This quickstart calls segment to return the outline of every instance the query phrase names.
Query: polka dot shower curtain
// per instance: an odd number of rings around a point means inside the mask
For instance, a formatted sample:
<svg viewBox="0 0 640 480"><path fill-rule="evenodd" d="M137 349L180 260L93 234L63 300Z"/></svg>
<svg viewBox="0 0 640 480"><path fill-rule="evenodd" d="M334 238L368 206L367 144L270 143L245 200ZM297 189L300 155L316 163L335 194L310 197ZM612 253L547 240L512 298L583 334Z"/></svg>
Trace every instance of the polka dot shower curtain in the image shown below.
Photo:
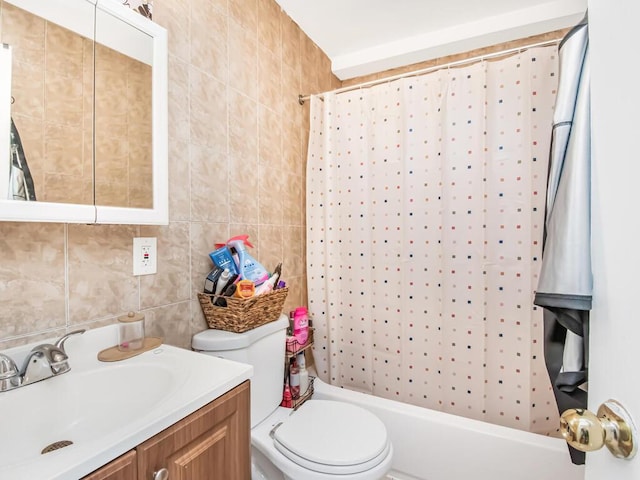
<svg viewBox="0 0 640 480"><path fill-rule="evenodd" d="M506 58L409 77L367 88L312 98L307 174L307 259L309 307L316 330L314 356L319 376L331 384L425 407L539 433L554 433L558 416L543 360L542 311L532 304L541 255L550 134L557 81L557 47L540 47Z"/></svg>

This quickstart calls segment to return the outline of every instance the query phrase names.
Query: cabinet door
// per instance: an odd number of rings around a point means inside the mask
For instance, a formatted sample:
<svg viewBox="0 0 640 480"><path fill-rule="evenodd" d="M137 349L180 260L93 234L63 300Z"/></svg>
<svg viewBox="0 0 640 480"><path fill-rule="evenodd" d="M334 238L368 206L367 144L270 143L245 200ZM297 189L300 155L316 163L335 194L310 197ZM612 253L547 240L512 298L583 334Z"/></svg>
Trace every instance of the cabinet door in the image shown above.
<svg viewBox="0 0 640 480"><path fill-rule="evenodd" d="M246 382L162 432L137 447L139 480L151 480L153 473L163 468L169 470L169 480L250 480L250 412L249 381Z"/></svg>
<svg viewBox="0 0 640 480"><path fill-rule="evenodd" d="M137 480L136 450L132 450L83 478L82 480Z"/></svg>

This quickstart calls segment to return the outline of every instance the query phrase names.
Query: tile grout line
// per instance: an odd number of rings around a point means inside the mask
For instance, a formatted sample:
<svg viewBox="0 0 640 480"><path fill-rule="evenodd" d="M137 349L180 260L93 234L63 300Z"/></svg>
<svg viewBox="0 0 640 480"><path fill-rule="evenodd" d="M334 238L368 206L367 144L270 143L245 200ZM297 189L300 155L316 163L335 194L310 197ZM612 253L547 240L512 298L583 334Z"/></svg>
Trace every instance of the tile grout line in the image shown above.
<svg viewBox="0 0 640 480"><path fill-rule="evenodd" d="M64 282L65 314L65 330L69 328L71 323L70 320L70 302L69 295L70 291L69 284L69 255L68 250L69 246L68 235L68 228L69 224L65 223L63 229L64 270Z"/></svg>

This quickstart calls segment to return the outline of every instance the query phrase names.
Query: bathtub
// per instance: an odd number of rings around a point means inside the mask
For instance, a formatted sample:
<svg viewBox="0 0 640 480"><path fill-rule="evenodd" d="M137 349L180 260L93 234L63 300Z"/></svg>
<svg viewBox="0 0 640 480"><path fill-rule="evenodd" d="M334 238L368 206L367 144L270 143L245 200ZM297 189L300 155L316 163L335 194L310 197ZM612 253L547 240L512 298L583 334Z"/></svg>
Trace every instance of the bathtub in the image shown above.
<svg viewBox="0 0 640 480"><path fill-rule="evenodd" d="M387 478L391 480L502 480L584 480L584 467L573 465L570 461L566 445L563 440L478 421L348 390L329 385L315 378L313 398L337 400L357 404L371 411L385 423L394 446L394 458L392 469Z"/></svg>

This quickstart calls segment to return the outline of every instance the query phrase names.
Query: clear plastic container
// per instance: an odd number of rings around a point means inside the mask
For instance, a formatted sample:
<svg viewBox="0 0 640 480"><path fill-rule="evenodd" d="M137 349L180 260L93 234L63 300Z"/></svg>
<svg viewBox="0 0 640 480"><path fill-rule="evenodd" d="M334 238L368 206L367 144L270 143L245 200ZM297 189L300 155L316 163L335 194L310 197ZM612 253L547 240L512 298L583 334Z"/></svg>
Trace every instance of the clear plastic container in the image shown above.
<svg viewBox="0 0 640 480"><path fill-rule="evenodd" d="M128 314L118 318L119 326L118 350L125 352L133 351L141 349L143 347L145 334L144 319L145 317L141 313L129 312Z"/></svg>

